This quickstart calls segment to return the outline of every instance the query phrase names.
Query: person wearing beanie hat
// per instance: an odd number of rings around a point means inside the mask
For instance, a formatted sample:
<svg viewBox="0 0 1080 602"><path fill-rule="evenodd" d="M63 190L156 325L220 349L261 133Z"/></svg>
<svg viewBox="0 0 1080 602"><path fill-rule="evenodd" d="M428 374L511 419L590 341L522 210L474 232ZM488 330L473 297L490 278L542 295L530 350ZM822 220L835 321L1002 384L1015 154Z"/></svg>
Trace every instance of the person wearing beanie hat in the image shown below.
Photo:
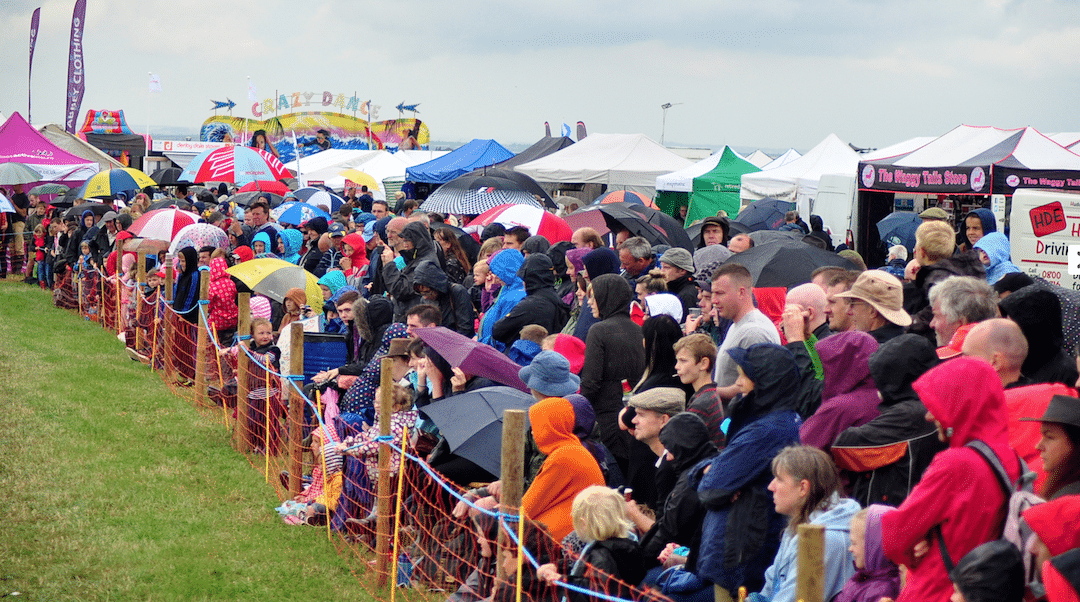
<svg viewBox="0 0 1080 602"><path fill-rule="evenodd" d="M678 297L683 307L682 315L688 315L690 309L698 306L698 289L693 277L694 271L694 260L688 251L679 247L673 247L664 252L660 259L661 270L667 283L668 291Z"/></svg>
<svg viewBox="0 0 1080 602"><path fill-rule="evenodd" d="M580 386L580 378L571 372L569 360L554 351L542 351L533 358L533 362L519 370L519 377L530 389L538 401L551 397L564 397L576 393Z"/></svg>

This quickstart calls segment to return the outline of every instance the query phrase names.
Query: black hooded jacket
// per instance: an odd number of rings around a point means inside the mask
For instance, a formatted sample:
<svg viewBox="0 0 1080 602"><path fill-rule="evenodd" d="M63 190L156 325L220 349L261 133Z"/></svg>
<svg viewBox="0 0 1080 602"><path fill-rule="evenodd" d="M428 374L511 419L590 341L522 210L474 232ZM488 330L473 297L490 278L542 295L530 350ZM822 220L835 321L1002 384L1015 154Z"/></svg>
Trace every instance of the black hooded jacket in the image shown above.
<svg viewBox="0 0 1080 602"><path fill-rule="evenodd" d="M706 510L701 506L697 492L690 484L690 470L700 462L716 456L719 452L711 442L710 434L704 422L695 414L684 412L673 416L661 430L659 437L665 448L674 458L671 465L678 475L674 487L663 503L663 512L653 526L642 538L641 547L649 567L658 565L656 558L670 541L690 548L690 559L696 556L701 533L700 526Z"/></svg>
<svg viewBox="0 0 1080 602"><path fill-rule="evenodd" d="M441 325L449 329L471 338L475 333L475 315L470 295L467 289L459 284L451 283L446 273L430 262L422 262L417 267L413 274L415 284L426 286L438 292L437 303L442 314Z"/></svg>
<svg viewBox="0 0 1080 602"><path fill-rule="evenodd" d="M917 483L936 453L947 446L938 440L935 426L925 420L926 409L911 386L913 381L938 363L935 347L921 335L905 334L884 343L869 358L870 374L881 396L880 415L864 425L849 428L840 433L832 447L832 453L839 466L847 473L853 498L864 506L874 503L899 506Z"/></svg>
<svg viewBox="0 0 1080 602"><path fill-rule="evenodd" d="M556 286L556 292L560 299L565 297L574 290L576 283L569 276L566 261L566 252L574 247L570 242L564 241L555 243L545 252L551 260L557 281Z"/></svg>
<svg viewBox="0 0 1080 602"><path fill-rule="evenodd" d="M201 274L198 269L198 255L195 249L191 247L186 247L178 251L185 259L185 270L178 274L174 287L173 300L173 309L189 322L194 323L198 322L198 303L200 296L200 280Z"/></svg>
<svg viewBox="0 0 1080 602"><path fill-rule="evenodd" d="M367 304L363 315L370 337L362 341L357 355L353 356L351 350L351 343L347 347L347 364L339 368L339 375L360 375L375 354L379 347L386 329L393 320L393 304L384 297L373 297ZM346 337L349 343L354 335L354 325L350 323ZM354 310L354 320L359 318Z"/></svg>
<svg viewBox="0 0 1080 602"><path fill-rule="evenodd" d="M683 313L684 319L688 314L690 309L698 306L698 293L699 289L694 279L693 274L688 274L676 280L667 283L668 291L678 297L683 306Z"/></svg>
<svg viewBox="0 0 1080 602"><path fill-rule="evenodd" d="M1013 293L998 303L1002 314L1017 323L1027 340L1029 349L1027 357L1021 367L1021 373L1035 383L1048 383L1057 382L1072 386L1076 383L1078 376L1075 363L1063 350L1064 339L1060 298L1049 290L1034 286L1027 286Z"/></svg>
<svg viewBox="0 0 1080 602"><path fill-rule="evenodd" d="M506 315L493 325L493 337L509 347L519 338L521 328L527 325L534 324L542 326L551 334L560 333L568 321L570 309L559 297L554 288L556 279L550 258L542 253L532 253L526 257L517 274L523 281L527 295Z"/></svg>
<svg viewBox="0 0 1080 602"><path fill-rule="evenodd" d="M599 321L590 328L587 338L584 364L581 373L581 393L592 405L596 413L602 441L616 457L624 459L628 457L627 443L617 425L617 415L623 406L623 393L622 382L637 383L646 369L642 328L631 320L629 313L633 292L627 282L619 274L604 274L592 280L592 290L599 313Z"/></svg>
<svg viewBox="0 0 1080 602"><path fill-rule="evenodd" d="M415 272L420 264L427 262L437 269L441 269L434 243L429 230L421 222L411 222L402 229L401 237L411 242L415 248L400 253L406 262L405 269L399 270L393 262L382 266L382 275L386 289L394 300L394 321L404 322L407 310L424 300L415 290Z"/></svg>

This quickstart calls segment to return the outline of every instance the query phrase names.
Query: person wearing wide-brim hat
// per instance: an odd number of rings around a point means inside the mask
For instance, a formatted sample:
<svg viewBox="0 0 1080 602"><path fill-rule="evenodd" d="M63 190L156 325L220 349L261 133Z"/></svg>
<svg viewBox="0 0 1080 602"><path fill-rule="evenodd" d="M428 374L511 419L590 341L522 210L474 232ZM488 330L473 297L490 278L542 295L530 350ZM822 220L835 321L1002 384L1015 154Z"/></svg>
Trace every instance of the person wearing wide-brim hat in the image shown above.
<svg viewBox="0 0 1080 602"><path fill-rule="evenodd" d="M1047 476L1040 494L1049 501L1067 495L1080 495L1080 399L1064 395L1053 395L1042 417L1021 418L1020 421L1034 421L1041 422L1041 438L1036 446L1043 462L1043 468Z"/></svg>
<svg viewBox="0 0 1080 602"><path fill-rule="evenodd" d="M837 294L838 298L851 299L849 311L855 329L870 333L881 344L904 333L907 327L911 325L913 319L903 308L903 285L895 276L878 270L870 270L861 273L849 291Z"/></svg>

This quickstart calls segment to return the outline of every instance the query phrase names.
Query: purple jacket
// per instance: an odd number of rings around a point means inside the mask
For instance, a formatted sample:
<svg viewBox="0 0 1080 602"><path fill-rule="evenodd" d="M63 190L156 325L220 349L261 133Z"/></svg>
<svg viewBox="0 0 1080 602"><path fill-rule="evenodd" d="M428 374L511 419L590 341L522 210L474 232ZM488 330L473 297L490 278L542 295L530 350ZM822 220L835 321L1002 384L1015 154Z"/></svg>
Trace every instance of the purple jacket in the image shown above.
<svg viewBox="0 0 1080 602"><path fill-rule="evenodd" d="M817 343L816 349L821 360L823 369L822 404L812 416L808 417L800 428L800 443L828 451L838 435L846 428L863 425L879 415L878 405L882 403L869 370L869 357L878 347L876 340L868 333L856 331L835 333Z"/></svg>
<svg viewBox="0 0 1080 602"><path fill-rule="evenodd" d="M868 509L865 543L865 567L856 571L832 602L876 602L883 597L895 599L899 592L900 580L898 567L885 556L882 544L881 517L884 513L894 509L885 505L873 504Z"/></svg>

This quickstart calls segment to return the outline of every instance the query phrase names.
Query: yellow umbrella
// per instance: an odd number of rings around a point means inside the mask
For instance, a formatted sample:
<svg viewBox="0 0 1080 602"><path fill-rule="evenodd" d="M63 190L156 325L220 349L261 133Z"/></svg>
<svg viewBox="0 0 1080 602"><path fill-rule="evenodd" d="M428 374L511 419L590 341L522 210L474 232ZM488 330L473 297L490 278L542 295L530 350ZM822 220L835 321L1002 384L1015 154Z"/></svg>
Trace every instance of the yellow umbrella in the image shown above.
<svg viewBox="0 0 1080 602"><path fill-rule="evenodd" d="M371 190L382 191L376 179L368 174L355 169L348 169L341 172L339 175L354 183L357 187L365 185Z"/></svg>
<svg viewBox="0 0 1080 602"><path fill-rule="evenodd" d="M141 171L133 168L116 168L97 173L86 181L78 190L77 197L85 199L110 196L122 191L138 191L148 186L157 186L151 178Z"/></svg>
<svg viewBox="0 0 1080 602"><path fill-rule="evenodd" d="M280 259L272 258L258 258L235 265L226 270L228 274L238 279L254 292L282 303L289 289L298 288L305 290L308 305L316 312L321 312L323 305L322 293L316 277L299 266Z"/></svg>

